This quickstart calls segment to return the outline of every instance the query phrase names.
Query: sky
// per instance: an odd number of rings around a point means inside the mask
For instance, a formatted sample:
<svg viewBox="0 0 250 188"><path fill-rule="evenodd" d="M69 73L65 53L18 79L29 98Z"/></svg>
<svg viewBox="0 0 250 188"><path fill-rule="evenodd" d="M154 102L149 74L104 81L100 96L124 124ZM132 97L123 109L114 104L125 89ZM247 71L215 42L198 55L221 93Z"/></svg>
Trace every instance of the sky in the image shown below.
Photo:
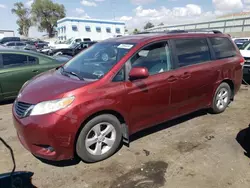
<svg viewBox="0 0 250 188"><path fill-rule="evenodd" d="M163 23L167 25L185 23L215 19L218 16L233 12L250 11L250 0L51 0L64 5L66 9L66 16L75 17L79 17L93 19L119 20L125 22L129 31L131 31L135 28L142 29L145 24L149 21L156 25ZM23 3L29 8L34 0L0 0L0 29L14 30L16 35L18 26L16 24L17 17L10 12L13 7L13 4L18 1ZM30 37L40 37L42 34L38 32L36 27L32 27L30 30Z"/></svg>

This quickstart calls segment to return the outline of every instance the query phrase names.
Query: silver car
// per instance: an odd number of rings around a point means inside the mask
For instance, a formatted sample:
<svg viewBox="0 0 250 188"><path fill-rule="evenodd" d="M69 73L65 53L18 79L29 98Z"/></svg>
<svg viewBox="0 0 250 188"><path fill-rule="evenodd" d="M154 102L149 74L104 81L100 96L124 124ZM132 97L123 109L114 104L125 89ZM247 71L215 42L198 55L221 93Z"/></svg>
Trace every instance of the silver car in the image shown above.
<svg viewBox="0 0 250 188"><path fill-rule="evenodd" d="M3 45L4 46L10 48L21 50L36 50L35 46L33 46L24 42L18 41L14 41L12 42L8 42Z"/></svg>

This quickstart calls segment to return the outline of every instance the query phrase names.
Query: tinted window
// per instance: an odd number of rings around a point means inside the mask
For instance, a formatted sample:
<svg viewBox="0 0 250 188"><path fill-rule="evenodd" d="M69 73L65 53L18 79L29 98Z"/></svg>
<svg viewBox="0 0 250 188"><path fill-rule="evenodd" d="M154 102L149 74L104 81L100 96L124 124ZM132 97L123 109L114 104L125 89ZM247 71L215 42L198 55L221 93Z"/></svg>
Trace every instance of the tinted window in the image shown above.
<svg viewBox="0 0 250 188"><path fill-rule="evenodd" d="M215 52L215 55L217 59L221 59L235 56L237 53L235 48L231 41L227 38L210 38L211 43Z"/></svg>
<svg viewBox="0 0 250 188"><path fill-rule="evenodd" d="M27 62L27 56L18 54L2 54L3 60L3 64L4 68L10 68L8 67L18 66L25 65Z"/></svg>
<svg viewBox="0 0 250 188"><path fill-rule="evenodd" d="M132 65L132 67L144 67L148 69L150 75L152 75L168 71L172 69L171 62L170 51L168 46L166 42L159 42L161 43L156 43L148 46L139 51L136 55L132 57L131 61Z"/></svg>
<svg viewBox="0 0 250 188"><path fill-rule="evenodd" d="M7 43L6 46L15 46L15 43Z"/></svg>
<svg viewBox="0 0 250 188"><path fill-rule="evenodd" d="M77 43L82 42L82 40L80 39L75 39L76 44Z"/></svg>
<svg viewBox="0 0 250 188"><path fill-rule="evenodd" d="M207 42L207 40L203 38L195 39L181 39L175 40L177 57L178 57L178 61L179 67L187 66L200 63L206 62L211 60L211 58L208 45Z"/></svg>
<svg viewBox="0 0 250 188"><path fill-rule="evenodd" d="M91 39L89 38L85 38L82 40L86 42L87 41L91 41Z"/></svg>
<svg viewBox="0 0 250 188"><path fill-rule="evenodd" d="M25 46L27 44L23 43L16 43L16 46Z"/></svg>
<svg viewBox="0 0 250 188"><path fill-rule="evenodd" d="M38 58L32 56L28 56L28 63L31 64L39 64L39 62Z"/></svg>

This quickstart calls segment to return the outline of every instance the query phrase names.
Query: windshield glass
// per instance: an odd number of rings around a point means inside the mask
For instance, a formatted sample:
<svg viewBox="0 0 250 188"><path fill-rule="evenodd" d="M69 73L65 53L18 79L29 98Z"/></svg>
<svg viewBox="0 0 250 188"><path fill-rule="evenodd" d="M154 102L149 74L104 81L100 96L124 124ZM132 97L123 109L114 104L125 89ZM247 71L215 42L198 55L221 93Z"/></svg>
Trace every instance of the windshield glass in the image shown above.
<svg viewBox="0 0 250 188"><path fill-rule="evenodd" d="M73 48L72 49L78 46L80 44L78 43L74 43L70 45L69 48Z"/></svg>
<svg viewBox="0 0 250 188"><path fill-rule="evenodd" d="M103 43L98 43L92 46L84 51L64 65L64 70L68 72L73 72L78 74L82 79L86 79L97 80L101 78L117 63L133 48L134 44L125 44L117 43L105 42L101 42Z"/></svg>
<svg viewBox="0 0 250 188"><path fill-rule="evenodd" d="M65 44L71 44L73 40L73 38L71 38L69 39L62 43Z"/></svg>
<svg viewBox="0 0 250 188"><path fill-rule="evenodd" d="M242 43L244 44L240 46L240 49L243 50L248 50L250 46L250 42L244 42L246 43Z"/></svg>

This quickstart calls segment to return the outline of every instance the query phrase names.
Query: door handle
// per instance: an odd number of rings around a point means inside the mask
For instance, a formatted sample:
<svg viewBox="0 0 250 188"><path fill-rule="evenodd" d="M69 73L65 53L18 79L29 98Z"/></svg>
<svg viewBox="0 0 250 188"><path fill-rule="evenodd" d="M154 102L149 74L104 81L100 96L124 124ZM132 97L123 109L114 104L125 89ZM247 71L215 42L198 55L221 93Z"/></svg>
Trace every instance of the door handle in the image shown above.
<svg viewBox="0 0 250 188"><path fill-rule="evenodd" d="M166 80L170 83L172 83L177 81L179 79L175 76L171 76Z"/></svg>
<svg viewBox="0 0 250 188"><path fill-rule="evenodd" d="M181 79L187 79L191 77L191 74L189 72L185 72L181 77Z"/></svg>
<svg viewBox="0 0 250 188"><path fill-rule="evenodd" d="M33 73L37 73L39 71L37 70L32 70Z"/></svg>

